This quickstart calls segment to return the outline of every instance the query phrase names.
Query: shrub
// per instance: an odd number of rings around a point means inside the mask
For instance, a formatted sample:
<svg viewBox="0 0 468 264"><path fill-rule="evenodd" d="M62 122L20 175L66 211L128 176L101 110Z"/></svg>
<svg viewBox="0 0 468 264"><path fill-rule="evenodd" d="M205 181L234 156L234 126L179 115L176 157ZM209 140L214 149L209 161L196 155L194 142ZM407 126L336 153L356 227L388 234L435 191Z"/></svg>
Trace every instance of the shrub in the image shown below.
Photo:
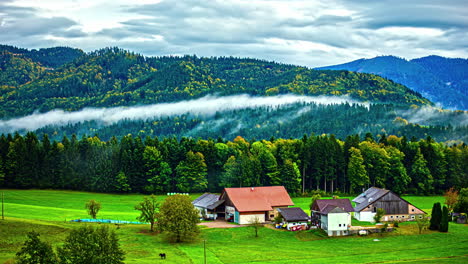
<svg viewBox="0 0 468 264"><path fill-rule="evenodd" d="M429 228L431 230L439 230L439 228L441 221L442 213L441 209L441 205L438 201L437 203L434 203L432 210Z"/></svg>

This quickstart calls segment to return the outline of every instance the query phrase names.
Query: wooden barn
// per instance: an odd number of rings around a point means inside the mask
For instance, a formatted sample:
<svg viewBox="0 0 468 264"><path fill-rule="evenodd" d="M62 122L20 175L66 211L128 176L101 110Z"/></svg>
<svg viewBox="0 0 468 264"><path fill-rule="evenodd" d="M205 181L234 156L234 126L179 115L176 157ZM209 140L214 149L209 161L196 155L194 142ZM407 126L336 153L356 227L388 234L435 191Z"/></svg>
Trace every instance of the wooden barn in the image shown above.
<svg viewBox="0 0 468 264"><path fill-rule="evenodd" d="M289 195L283 186L269 186L267 187L256 187L234 188L225 188L221 194L219 199L224 201L226 219L241 224L247 224L257 217L262 222L270 221L274 219L278 213L277 208L285 208L294 205Z"/></svg>
<svg viewBox="0 0 468 264"><path fill-rule="evenodd" d="M373 186L352 200L356 203L354 216L357 220L364 221L374 222L373 216L374 217L378 208L384 209L386 213L382 218L382 221L409 221L413 220L417 217L421 217L426 214L424 211L418 208L389 190L382 189L374 187Z"/></svg>

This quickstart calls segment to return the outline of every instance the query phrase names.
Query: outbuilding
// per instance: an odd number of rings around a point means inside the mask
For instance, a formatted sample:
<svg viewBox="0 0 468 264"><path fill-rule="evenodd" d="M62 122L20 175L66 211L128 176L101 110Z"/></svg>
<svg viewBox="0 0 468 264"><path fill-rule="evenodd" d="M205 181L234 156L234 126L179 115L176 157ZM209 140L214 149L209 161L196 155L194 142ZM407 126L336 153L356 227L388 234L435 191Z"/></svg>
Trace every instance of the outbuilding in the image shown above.
<svg viewBox="0 0 468 264"><path fill-rule="evenodd" d="M286 225L287 230L294 230L292 231L300 230L304 230L307 228L310 217L300 208L296 207L293 207L289 208L278 208L277 210L283 221L282 221L284 225Z"/></svg>
<svg viewBox="0 0 468 264"><path fill-rule="evenodd" d="M219 200L220 195L213 194L209 193L205 193L193 201L192 202L192 203L196 209L198 209L200 213L200 217L203 217L204 219L215 220L218 218L219 214L217 211L218 207L222 205L224 202L224 200ZM222 212L221 217L224 217L224 212Z"/></svg>

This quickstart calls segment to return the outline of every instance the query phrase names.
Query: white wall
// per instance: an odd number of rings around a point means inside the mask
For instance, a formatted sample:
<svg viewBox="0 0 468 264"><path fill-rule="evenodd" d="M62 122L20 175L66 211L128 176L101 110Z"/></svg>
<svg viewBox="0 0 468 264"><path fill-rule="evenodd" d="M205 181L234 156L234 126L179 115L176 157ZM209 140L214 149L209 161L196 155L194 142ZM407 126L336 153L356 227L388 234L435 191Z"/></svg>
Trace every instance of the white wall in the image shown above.
<svg viewBox="0 0 468 264"><path fill-rule="evenodd" d="M348 225L351 225L351 221L350 214L348 213L331 213L329 214L328 215L328 230L331 231L339 231L348 230Z"/></svg>
<svg viewBox="0 0 468 264"><path fill-rule="evenodd" d="M261 223L264 223L265 221L265 214L250 214L248 215L240 215L239 218L239 224L248 224L252 222L250 221L253 221L255 217L259 217L258 218Z"/></svg>
<svg viewBox="0 0 468 264"><path fill-rule="evenodd" d="M360 221L363 221L374 222L373 216L374 217L376 213L369 211L362 211L360 212L356 212L355 214L355 218Z"/></svg>

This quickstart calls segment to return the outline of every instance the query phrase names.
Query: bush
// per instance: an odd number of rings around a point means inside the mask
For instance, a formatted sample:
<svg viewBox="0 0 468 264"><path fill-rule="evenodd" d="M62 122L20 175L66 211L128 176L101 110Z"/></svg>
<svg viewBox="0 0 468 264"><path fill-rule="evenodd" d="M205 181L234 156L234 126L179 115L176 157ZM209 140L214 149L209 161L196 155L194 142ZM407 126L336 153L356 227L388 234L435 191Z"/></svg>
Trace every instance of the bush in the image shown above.
<svg viewBox="0 0 468 264"><path fill-rule="evenodd" d="M379 223L381 220L381 219L385 213L386 213L384 209L380 208L377 208L377 211L375 215L374 214L374 219L375 223Z"/></svg>

